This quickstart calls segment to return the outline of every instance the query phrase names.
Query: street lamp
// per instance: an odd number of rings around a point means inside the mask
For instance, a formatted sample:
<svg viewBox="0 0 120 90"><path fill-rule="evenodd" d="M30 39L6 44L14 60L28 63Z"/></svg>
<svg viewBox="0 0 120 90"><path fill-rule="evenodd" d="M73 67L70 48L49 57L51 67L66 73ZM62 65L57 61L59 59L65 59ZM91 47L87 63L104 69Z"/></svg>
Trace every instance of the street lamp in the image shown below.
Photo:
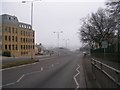
<svg viewBox="0 0 120 90"><path fill-rule="evenodd" d="M40 0L35 0L31 1L22 1L22 3L25 3L30 2L31 4L31 26L33 26L33 3L37 1L42 1Z"/></svg>
<svg viewBox="0 0 120 90"><path fill-rule="evenodd" d="M60 33L63 33L63 31L59 31L61 32L52 32L55 33L59 36L57 36L58 40L58 49L59 47L59 41Z"/></svg>
<svg viewBox="0 0 120 90"><path fill-rule="evenodd" d="M31 20L31 27L33 27L33 3L37 1L42 1L40 0L34 0L32 1L22 1L22 3L25 3L30 2L31 4L31 18L30 16ZM31 50L31 59L33 59L33 54Z"/></svg>

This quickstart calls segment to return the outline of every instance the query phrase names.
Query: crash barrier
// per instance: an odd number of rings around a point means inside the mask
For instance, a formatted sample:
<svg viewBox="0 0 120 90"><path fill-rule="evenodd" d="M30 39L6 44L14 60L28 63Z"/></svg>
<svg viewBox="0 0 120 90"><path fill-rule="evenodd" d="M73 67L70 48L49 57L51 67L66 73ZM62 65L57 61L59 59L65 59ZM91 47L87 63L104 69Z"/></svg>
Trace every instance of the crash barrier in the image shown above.
<svg viewBox="0 0 120 90"><path fill-rule="evenodd" d="M92 58L91 61L93 74L95 75L96 79L99 83L102 89L103 88L120 88L120 71L110 66L99 61Z"/></svg>

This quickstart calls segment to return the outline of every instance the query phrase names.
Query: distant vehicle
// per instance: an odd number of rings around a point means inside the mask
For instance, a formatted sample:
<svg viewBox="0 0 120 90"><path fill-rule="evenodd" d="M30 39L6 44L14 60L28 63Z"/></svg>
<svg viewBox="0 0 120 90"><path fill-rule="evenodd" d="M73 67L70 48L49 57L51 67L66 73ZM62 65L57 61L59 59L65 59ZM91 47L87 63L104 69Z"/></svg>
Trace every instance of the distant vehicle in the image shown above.
<svg viewBox="0 0 120 90"><path fill-rule="evenodd" d="M88 54L85 52L83 52L84 56L86 56Z"/></svg>

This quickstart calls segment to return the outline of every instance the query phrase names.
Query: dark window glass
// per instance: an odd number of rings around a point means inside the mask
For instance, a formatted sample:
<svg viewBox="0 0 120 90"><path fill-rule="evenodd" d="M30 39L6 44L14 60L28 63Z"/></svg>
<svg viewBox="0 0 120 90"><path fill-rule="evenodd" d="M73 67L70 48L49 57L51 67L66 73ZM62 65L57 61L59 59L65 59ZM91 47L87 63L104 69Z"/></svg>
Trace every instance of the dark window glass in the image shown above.
<svg viewBox="0 0 120 90"><path fill-rule="evenodd" d="M7 45L5 45L5 50L7 50Z"/></svg>
<svg viewBox="0 0 120 90"><path fill-rule="evenodd" d="M12 41L14 41L14 36L12 36Z"/></svg>
<svg viewBox="0 0 120 90"><path fill-rule="evenodd" d="M11 36L9 36L9 41L11 41Z"/></svg>
<svg viewBox="0 0 120 90"><path fill-rule="evenodd" d="M9 50L11 50L11 45L9 45Z"/></svg>
<svg viewBox="0 0 120 90"><path fill-rule="evenodd" d="M14 33L14 28L12 28L12 32Z"/></svg>
<svg viewBox="0 0 120 90"><path fill-rule="evenodd" d="M22 43L22 39L21 37L21 41Z"/></svg>
<svg viewBox="0 0 120 90"><path fill-rule="evenodd" d="M18 50L18 46L16 44L16 50Z"/></svg>
<svg viewBox="0 0 120 90"><path fill-rule="evenodd" d="M5 40L7 41L7 36L5 36Z"/></svg>
<svg viewBox="0 0 120 90"><path fill-rule="evenodd" d="M23 40L24 44L25 42L25 37Z"/></svg>
<svg viewBox="0 0 120 90"><path fill-rule="evenodd" d="M21 51L22 49L22 44L21 46Z"/></svg>
<svg viewBox="0 0 120 90"><path fill-rule="evenodd" d="M12 50L14 50L14 45L12 45Z"/></svg>
<svg viewBox="0 0 120 90"><path fill-rule="evenodd" d="M24 51L25 49L25 44L24 46Z"/></svg>

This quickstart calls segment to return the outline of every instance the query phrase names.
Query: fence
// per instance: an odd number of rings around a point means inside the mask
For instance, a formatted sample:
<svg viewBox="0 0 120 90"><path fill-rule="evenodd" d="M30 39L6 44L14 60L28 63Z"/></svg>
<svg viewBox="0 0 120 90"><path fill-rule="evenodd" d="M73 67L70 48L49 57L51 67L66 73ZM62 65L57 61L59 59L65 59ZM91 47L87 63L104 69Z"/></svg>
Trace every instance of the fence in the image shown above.
<svg viewBox="0 0 120 90"><path fill-rule="evenodd" d="M100 84L101 87L104 88L120 88L120 71L105 64L92 58L91 61L92 66L92 70L94 74L96 77L96 78Z"/></svg>

